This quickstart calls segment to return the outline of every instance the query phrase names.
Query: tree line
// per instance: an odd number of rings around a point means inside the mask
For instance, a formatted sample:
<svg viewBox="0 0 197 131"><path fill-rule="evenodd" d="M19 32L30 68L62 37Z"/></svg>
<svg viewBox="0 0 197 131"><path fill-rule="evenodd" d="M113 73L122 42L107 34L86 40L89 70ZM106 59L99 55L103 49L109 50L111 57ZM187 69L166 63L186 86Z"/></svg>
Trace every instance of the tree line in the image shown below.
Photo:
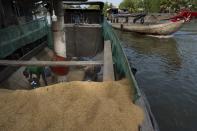
<svg viewBox="0 0 197 131"><path fill-rule="evenodd" d="M132 13L133 12L176 12L182 9L187 8L185 9L190 9L194 11L197 11L197 0L124 0L120 3L119 8L122 9L128 9L128 11Z"/></svg>

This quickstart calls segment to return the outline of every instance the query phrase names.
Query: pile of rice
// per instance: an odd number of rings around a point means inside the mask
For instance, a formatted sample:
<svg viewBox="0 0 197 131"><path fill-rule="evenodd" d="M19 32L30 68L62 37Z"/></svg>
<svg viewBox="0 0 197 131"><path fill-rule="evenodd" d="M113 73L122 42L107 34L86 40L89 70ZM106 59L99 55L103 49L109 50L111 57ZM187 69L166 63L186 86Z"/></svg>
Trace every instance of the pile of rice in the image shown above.
<svg viewBox="0 0 197 131"><path fill-rule="evenodd" d="M132 103L132 91L131 91L127 81L123 80L118 82L72 82L62 83L29 91L25 90L19 90L15 91L7 90L0 90L0 130L5 131L54 131L121 131L137 131L139 126L143 120L143 111L137 106Z"/></svg>

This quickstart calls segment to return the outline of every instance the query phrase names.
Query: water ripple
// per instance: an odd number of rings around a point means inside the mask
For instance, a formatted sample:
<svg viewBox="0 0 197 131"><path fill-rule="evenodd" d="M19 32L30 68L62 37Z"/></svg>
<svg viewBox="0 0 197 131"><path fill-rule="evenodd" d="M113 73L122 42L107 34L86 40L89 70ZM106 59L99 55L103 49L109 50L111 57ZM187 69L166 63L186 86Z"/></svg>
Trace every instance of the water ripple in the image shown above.
<svg viewBox="0 0 197 131"><path fill-rule="evenodd" d="M138 71L137 70L136 78L140 88L142 88L145 92L151 105L151 109L152 109L155 116L158 121L161 131L196 131L197 127L196 120L197 122L197 111L196 113L197 105L197 30L193 27L197 27L197 23L191 23L190 25L186 25L182 30L176 33L170 38L161 39L153 37L136 34L128 33L117 31L117 33L124 44L124 51L126 52L129 61L132 66L136 67Z"/></svg>

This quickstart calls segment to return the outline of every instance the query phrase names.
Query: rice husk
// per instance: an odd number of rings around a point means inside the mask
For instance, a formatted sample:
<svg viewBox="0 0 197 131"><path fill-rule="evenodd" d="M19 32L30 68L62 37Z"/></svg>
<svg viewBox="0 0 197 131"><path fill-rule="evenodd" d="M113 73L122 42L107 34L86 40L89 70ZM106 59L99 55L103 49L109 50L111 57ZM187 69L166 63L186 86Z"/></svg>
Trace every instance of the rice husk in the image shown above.
<svg viewBox="0 0 197 131"><path fill-rule="evenodd" d="M110 131L138 131L138 126L142 123L143 117L143 111L137 106L132 103L131 98L132 91L131 91L127 81L125 79L124 81L114 82L102 82L98 83L94 82L74 82L62 83L29 91L21 90L14 91L6 90L0 90L0 130L7 131L44 131L48 130L53 131Z"/></svg>

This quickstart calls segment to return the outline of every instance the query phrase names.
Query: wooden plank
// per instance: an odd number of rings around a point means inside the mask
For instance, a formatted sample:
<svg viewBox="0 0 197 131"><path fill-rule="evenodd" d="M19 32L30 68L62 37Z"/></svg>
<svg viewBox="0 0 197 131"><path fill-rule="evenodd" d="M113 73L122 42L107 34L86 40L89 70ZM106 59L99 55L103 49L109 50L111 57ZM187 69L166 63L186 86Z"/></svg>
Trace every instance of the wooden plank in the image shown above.
<svg viewBox="0 0 197 131"><path fill-rule="evenodd" d="M0 60L0 65L9 66L81 66L96 65L103 65L103 61L25 61L9 60Z"/></svg>
<svg viewBox="0 0 197 131"><path fill-rule="evenodd" d="M103 81L113 81L115 80L114 75L113 61L112 56L111 43L108 39L108 41L105 41L104 46L104 62L103 77Z"/></svg>

